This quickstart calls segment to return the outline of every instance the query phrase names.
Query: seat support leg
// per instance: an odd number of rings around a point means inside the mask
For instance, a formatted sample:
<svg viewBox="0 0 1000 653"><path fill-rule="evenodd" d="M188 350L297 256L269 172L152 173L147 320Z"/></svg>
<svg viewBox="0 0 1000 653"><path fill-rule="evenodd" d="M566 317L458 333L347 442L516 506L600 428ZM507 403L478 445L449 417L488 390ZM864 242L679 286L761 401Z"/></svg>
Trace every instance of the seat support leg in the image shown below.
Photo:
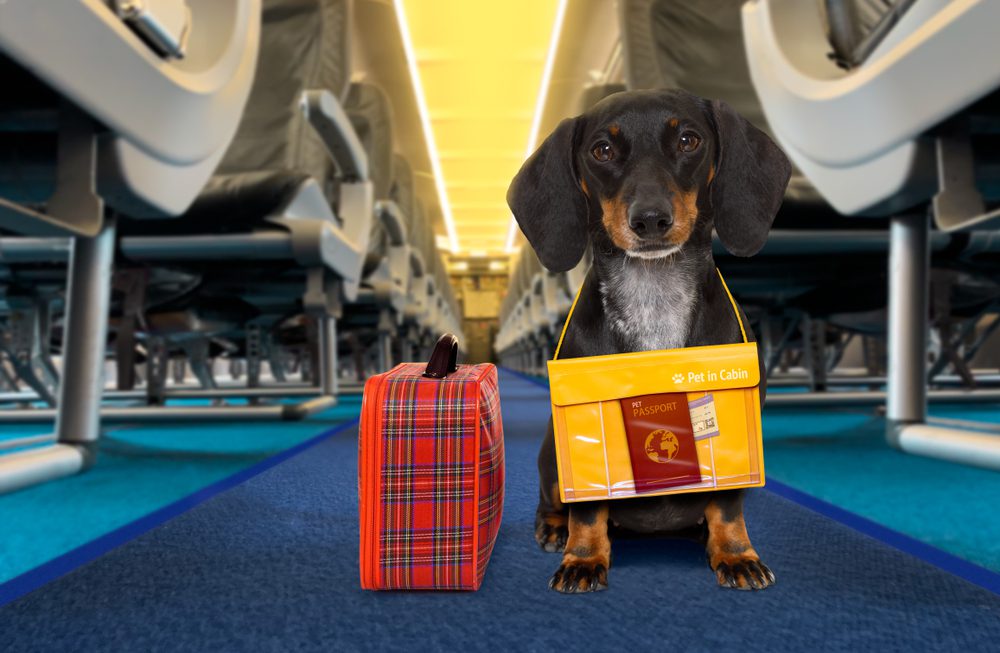
<svg viewBox="0 0 1000 653"><path fill-rule="evenodd" d="M318 317L319 337L319 378L322 395L331 396L338 394L338 374L336 318L328 315Z"/></svg>
<svg viewBox="0 0 1000 653"><path fill-rule="evenodd" d="M890 444L906 452L993 469L1000 469L1000 436L985 429L981 431L928 425L927 420L927 371L926 360L928 329L929 266L928 223L927 216L900 216L892 218L890 230L888 386L887 401L887 438Z"/></svg>

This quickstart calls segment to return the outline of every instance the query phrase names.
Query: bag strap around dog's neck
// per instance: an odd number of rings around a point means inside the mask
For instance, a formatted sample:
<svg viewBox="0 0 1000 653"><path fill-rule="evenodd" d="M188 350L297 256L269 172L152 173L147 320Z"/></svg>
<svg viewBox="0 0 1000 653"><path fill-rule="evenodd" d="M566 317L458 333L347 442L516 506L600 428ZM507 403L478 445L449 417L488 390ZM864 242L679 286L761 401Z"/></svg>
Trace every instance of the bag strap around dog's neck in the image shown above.
<svg viewBox="0 0 1000 653"><path fill-rule="evenodd" d="M578 289L565 321L554 353L553 360L557 360L571 319L582 291L583 285L582 283L579 289ZM717 268L717 273L724 289L733 309L740 328L742 338L744 343L748 342L746 332L736 303L720 271Z"/></svg>
<svg viewBox="0 0 1000 653"><path fill-rule="evenodd" d="M741 318L739 309L720 271L716 269L723 287L729 299L735 314L741 333L744 344L748 342L747 336L742 319Z"/></svg>

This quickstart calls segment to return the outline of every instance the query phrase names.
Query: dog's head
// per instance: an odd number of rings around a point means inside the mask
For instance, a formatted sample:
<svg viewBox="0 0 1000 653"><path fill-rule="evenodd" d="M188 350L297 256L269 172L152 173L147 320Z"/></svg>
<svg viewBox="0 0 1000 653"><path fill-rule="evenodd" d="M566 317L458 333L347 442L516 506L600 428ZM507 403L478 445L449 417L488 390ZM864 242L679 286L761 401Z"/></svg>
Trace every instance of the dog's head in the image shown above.
<svg viewBox="0 0 1000 653"><path fill-rule="evenodd" d="M710 233L713 225L726 249L738 256L752 256L763 246L790 177L790 162L770 138L721 101L710 102L678 90L620 92L604 99L583 115L563 121L521 168L508 190L507 201L520 227L546 267L556 272L573 268L582 257L592 232L629 256L651 259L670 256L686 247L694 233Z"/></svg>

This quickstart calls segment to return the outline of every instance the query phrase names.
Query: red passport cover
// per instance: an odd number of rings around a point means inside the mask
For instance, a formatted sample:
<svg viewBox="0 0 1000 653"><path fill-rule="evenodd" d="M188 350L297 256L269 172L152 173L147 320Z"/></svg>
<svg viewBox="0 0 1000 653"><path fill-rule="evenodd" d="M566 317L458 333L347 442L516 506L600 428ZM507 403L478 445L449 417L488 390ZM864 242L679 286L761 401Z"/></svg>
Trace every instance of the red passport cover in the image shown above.
<svg viewBox="0 0 1000 653"><path fill-rule="evenodd" d="M620 399L636 492L641 493L701 482L701 476L686 393L663 393Z"/></svg>

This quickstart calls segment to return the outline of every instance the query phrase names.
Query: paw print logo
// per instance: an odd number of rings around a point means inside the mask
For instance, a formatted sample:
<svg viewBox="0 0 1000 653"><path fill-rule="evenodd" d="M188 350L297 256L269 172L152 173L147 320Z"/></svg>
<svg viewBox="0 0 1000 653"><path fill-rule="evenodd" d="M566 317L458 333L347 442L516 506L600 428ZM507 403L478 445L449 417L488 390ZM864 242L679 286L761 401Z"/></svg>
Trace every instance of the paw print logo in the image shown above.
<svg viewBox="0 0 1000 653"><path fill-rule="evenodd" d="M681 374L679 373L675 373L672 378L674 383L679 384L683 382L685 377Z"/></svg>

